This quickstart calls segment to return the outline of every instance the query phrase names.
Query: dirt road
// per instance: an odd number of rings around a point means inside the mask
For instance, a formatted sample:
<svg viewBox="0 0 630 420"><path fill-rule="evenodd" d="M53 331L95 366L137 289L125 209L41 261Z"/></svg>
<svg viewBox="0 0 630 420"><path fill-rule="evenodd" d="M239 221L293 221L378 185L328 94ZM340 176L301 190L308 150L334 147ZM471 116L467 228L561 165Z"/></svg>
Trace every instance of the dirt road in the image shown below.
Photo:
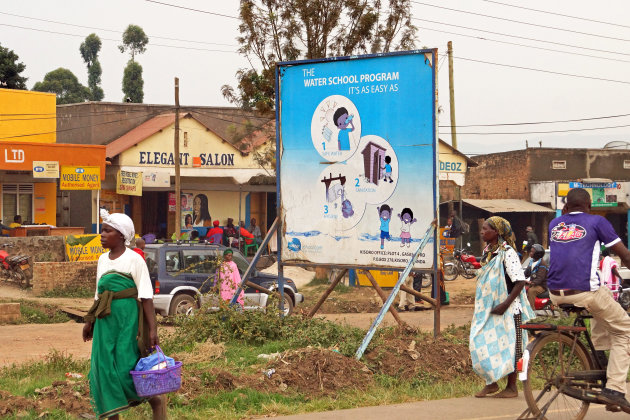
<svg viewBox="0 0 630 420"><path fill-rule="evenodd" d="M0 326L0 366L6 366L14 363L18 364L30 360L40 360L53 349L68 353L78 358L89 358L91 349L91 342L84 343L81 336L83 324L69 322L61 324L40 324L8 325Z"/></svg>

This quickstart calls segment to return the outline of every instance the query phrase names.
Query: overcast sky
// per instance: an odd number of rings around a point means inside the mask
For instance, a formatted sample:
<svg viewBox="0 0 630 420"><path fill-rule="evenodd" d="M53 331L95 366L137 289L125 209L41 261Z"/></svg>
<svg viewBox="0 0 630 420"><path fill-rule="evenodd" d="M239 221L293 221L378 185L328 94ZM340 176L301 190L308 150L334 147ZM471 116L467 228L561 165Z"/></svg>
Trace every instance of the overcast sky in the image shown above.
<svg viewBox="0 0 630 420"><path fill-rule="evenodd" d="M508 7L481 0L418 0L425 3L509 19L565 29L569 31L537 27L417 4L412 9L415 17L442 23L415 21L418 28L418 47L438 48L440 54L446 52L446 42L452 40L456 57L612 80L606 81L537 72L454 59L457 125L515 123L566 120L630 114L630 105L626 104L630 95L630 27L616 26ZM47 73L59 67L71 69L83 84L87 84L87 71L79 52L79 45L89 33L95 32L104 41L100 56L105 101L120 101L123 96L121 85L123 70L129 56L117 50L123 30L131 23L141 26L150 38L147 52L136 59L144 68L144 103L173 104L173 77L180 77L180 103L186 105L229 106L219 91L223 84L235 84L235 71L248 65L247 60L236 53L239 20L169 7L141 0L111 0L99 3L82 0L24 0L19 2L4 2L0 15L0 43L16 52L25 64L29 89ZM527 139L530 146L565 147L600 147L612 140L630 141L630 127L568 133L480 135L475 133L565 130L630 125L629 117L625 117L556 124L458 128L459 149L466 153L484 153L523 148ZM528 1L496 0L505 3L629 26L630 3L624 0L611 0L597 4L584 0ZM173 3L232 16L238 15L238 0L164 0ZM440 125L449 125L448 65L445 59L439 68L439 102L444 112L440 114ZM579 49L449 26L445 23L552 42L575 45ZM545 48L603 57L609 60L541 50ZM29 19L23 17L51 20L94 28L89 29ZM528 48L483 40L478 37L532 46ZM450 142L447 128L442 128L440 138ZM161 39L157 37L187 40L197 43ZM599 36L585 35L567 31L591 33ZM179 46L170 49L157 44ZM52 31L76 36L41 32ZM441 33L435 29L462 35Z"/></svg>

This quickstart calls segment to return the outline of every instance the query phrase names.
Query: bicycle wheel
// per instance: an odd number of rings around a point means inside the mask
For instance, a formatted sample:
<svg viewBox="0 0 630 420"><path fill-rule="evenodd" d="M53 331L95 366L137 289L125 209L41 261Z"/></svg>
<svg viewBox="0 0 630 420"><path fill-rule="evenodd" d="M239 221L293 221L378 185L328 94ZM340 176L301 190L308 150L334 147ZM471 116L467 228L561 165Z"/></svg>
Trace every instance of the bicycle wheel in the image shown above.
<svg viewBox="0 0 630 420"><path fill-rule="evenodd" d="M554 333L537 338L531 352L527 369L527 378L523 383L523 390L529 409L535 417L544 413L543 419L550 420L580 420L584 418L589 407L589 403L568 396L560 392L566 380L567 372L572 371L591 370L591 360L583 346L578 343L572 352L573 339L560 333Z"/></svg>
<svg viewBox="0 0 630 420"><path fill-rule="evenodd" d="M456 279L458 275L458 271L457 266L453 263L445 263L443 267L444 279L447 281L452 281Z"/></svg>

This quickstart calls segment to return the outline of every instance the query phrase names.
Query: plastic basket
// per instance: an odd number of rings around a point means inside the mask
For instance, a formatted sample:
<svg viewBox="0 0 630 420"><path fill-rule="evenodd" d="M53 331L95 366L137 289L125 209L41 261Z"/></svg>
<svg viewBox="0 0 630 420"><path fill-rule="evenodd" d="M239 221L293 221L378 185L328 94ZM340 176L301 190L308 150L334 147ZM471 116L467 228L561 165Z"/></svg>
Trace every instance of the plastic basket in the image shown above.
<svg viewBox="0 0 630 420"><path fill-rule="evenodd" d="M145 371L130 371L138 397L148 397L177 391L181 386L181 372L182 362L176 361L174 366L167 367L162 369ZM159 346L156 346L157 351L163 355L163 353Z"/></svg>

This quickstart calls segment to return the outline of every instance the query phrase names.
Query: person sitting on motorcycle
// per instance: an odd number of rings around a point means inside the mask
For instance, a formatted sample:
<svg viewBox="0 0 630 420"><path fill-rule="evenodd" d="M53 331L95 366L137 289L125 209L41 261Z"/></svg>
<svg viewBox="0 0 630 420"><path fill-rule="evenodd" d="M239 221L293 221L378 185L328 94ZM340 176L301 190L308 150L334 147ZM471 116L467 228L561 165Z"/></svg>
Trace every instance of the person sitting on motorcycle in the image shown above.
<svg viewBox="0 0 630 420"><path fill-rule="evenodd" d="M532 309L535 310L535 298L542 293L547 290L547 266L544 264L543 259L545 252L544 248L539 244L534 244L531 248L529 254L531 258L529 263L525 271L525 275L529 282L529 286L527 290L527 295L529 303Z"/></svg>
<svg viewBox="0 0 630 420"><path fill-rule="evenodd" d="M569 304L588 309L597 325L591 324L594 337L602 330L610 336L610 355L607 367L607 378L605 387L597 397L598 401L606 405L607 410L630 412L630 403L625 399L627 374L630 367L630 318L624 309L614 299L610 290L602 284L596 270L601 244L612 250L630 268L630 252L623 244L610 222L601 216L589 214L591 210L591 197L585 189L575 188L568 192L566 205L562 216L554 219L549 225L550 251L550 264L547 281L551 299L554 305ZM596 350L606 350L598 345L593 338Z"/></svg>

